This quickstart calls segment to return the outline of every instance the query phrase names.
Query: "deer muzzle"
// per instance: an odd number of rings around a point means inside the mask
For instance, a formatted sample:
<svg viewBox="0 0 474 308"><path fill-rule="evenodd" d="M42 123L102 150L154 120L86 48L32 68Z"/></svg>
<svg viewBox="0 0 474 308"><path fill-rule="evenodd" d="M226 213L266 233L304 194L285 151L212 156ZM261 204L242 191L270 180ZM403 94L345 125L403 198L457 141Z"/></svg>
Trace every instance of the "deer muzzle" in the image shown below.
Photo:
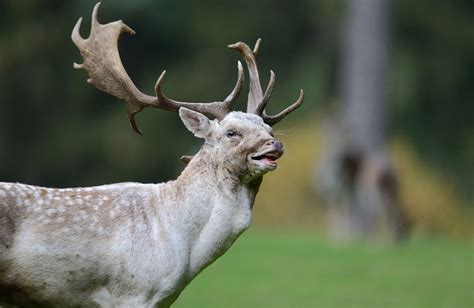
<svg viewBox="0 0 474 308"><path fill-rule="evenodd" d="M284 152L284 147L282 143L273 139L266 142L259 152L256 153L251 156L251 159L265 170L272 170L276 169L277 165L276 160L282 156Z"/></svg>

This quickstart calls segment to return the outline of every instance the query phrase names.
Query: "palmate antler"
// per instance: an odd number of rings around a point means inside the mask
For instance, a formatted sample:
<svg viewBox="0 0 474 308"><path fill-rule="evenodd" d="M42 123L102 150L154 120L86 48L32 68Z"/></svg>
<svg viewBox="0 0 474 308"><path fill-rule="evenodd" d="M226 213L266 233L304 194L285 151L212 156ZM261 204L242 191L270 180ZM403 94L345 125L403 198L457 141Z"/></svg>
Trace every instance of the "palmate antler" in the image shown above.
<svg viewBox="0 0 474 308"><path fill-rule="evenodd" d="M146 107L154 107L176 112L183 107L202 113L211 118L222 119L233 110L233 106L239 95L243 85L244 79L242 64L238 61L238 77L234 88L225 100L208 103L180 102L166 97L161 90L161 85L166 71L162 72L155 85L155 97L143 93L135 86L125 70L121 61L118 49L118 41L122 33L136 34L133 30L120 20L101 25L96 17L100 6L100 2L93 8L91 31L90 35L87 39L82 38L79 32L82 21L82 16L74 26L71 36L72 40L78 48L84 60L83 64L74 64L74 68L87 70L90 78L86 80L100 90L112 95L126 102L129 120L133 129L141 135L141 130L137 127L134 115ZM250 75L250 87L247 112L261 116L266 123L270 125L276 124L291 112L300 106L303 100L303 90L296 102L275 116L268 116L265 112L265 107L270 97L275 81L275 77L272 70L269 84L264 96L261 88L255 59L260 43L259 38L253 52L245 43L241 42L228 46L239 51L247 64Z"/></svg>
<svg viewBox="0 0 474 308"><path fill-rule="evenodd" d="M177 112L182 106L204 114L212 118L222 119L228 113L232 111L233 104L237 99L243 85L243 67L238 61L238 77L235 87L225 100L221 102L203 103L179 102L166 97L161 90L161 84L165 75L166 71L162 72L155 85L155 96L150 96L143 93L135 86L125 70L121 61L117 46L120 35L125 32L131 34L136 33L120 20L106 24L100 24L97 18L97 14L101 3L95 5L92 15L92 23L90 36L86 39L82 38L79 32L82 20L82 16L77 22L72 32L71 38L80 51L84 61L83 65L74 63L74 69L84 69L88 72L90 77L87 81L99 89L120 99L125 100L129 118L132 128L138 133L142 134L135 122L134 115L139 112L145 107L154 107Z"/></svg>

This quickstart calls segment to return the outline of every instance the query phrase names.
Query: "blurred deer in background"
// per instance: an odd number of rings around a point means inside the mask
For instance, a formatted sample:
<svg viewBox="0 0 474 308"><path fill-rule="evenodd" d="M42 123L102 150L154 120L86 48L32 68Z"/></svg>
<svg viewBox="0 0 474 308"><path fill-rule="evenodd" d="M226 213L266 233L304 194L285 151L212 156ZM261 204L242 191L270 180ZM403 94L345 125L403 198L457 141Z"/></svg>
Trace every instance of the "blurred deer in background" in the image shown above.
<svg viewBox="0 0 474 308"><path fill-rule="evenodd" d="M275 80L273 71L266 92L262 91L255 59L260 45L260 39L253 50L241 42L228 46L240 53L249 68L250 88L246 113L231 110L243 86L243 68L239 61L237 82L229 96L221 102L203 103L180 102L167 98L161 91L164 71L155 85L156 96L149 96L139 91L128 76L121 62L117 46L119 36L124 32L135 33L121 21L102 24L97 21L98 3L93 10L91 35L85 40L79 34L82 18L77 21L71 36L84 59L84 64L74 64L75 68L84 68L90 76L89 82L99 89L125 101L132 129L140 133L133 116L145 107L154 107L177 112L186 126L196 137L204 139L204 144L195 156L186 158L188 165L176 180L159 184L124 183L87 188L53 189L10 183L0 183L0 305L42 305L62 307L79 306L123 307L167 307L173 303L188 283L200 272L224 253L243 231L250 225L254 200L264 174L277 168L276 160L284 153L283 145L273 137L271 127L301 105L303 98L302 90L297 101L277 115L266 115L265 107L271 95Z"/></svg>

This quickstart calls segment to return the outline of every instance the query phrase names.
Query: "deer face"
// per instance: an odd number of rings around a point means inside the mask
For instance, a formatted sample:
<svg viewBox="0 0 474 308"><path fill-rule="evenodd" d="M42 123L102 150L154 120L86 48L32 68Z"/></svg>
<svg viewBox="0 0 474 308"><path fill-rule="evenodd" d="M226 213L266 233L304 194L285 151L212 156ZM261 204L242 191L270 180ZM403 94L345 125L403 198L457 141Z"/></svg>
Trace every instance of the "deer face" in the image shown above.
<svg viewBox="0 0 474 308"><path fill-rule="evenodd" d="M284 151L283 145L278 141L273 138L271 127L263 122L262 118L256 115L239 112L231 112L221 121L216 120L212 121L203 115L185 108L180 108L180 115L187 128L197 136L206 140L206 145L212 152L212 160L232 173L239 176L244 182L248 182L276 168L277 164L276 160L281 157Z"/></svg>

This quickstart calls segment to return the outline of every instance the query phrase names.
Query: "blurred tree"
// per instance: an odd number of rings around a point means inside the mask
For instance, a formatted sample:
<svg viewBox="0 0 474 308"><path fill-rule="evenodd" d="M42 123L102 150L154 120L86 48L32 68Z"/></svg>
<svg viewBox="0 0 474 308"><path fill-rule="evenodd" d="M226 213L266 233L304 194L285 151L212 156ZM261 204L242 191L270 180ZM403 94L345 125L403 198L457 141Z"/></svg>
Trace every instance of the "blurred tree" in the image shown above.
<svg viewBox="0 0 474 308"><path fill-rule="evenodd" d="M348 0L346 23L343 29L343 39L340 75L341 89L341 104L337 114L327 124L327 155L321 175L321 188L329 198L328 215L328 224L330 235L341 240L378 237L400 239L405 231L403 219L401 214L397 189L397 180L386 149L389 108L389 101L386 95L389 41L390 0Z"/></svg>

